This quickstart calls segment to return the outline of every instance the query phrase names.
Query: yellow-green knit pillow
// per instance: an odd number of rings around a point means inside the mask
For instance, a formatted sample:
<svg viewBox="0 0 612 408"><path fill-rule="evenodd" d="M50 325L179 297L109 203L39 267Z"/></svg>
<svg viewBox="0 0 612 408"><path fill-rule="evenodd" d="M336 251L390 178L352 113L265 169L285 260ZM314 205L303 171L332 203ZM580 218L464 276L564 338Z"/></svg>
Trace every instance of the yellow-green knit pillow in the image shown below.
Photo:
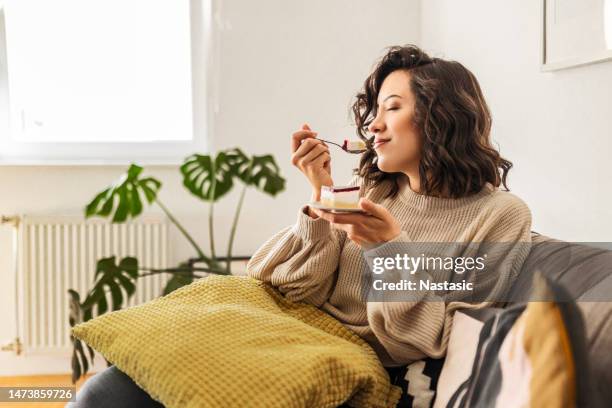
<svg viewBox="0 0 612 408"><path fill-rule="evenodd" d="M391 385L387 373L369 345L335 319L310 304L289 302L273 288L257 280L247 277L212 276L197 281L170 294L142 305L104 315L74 327L74 336L85 341L128 375L154 398L168 407L335 407L348 400L352 407L394 407L401 393L399 388Z"/></svg>

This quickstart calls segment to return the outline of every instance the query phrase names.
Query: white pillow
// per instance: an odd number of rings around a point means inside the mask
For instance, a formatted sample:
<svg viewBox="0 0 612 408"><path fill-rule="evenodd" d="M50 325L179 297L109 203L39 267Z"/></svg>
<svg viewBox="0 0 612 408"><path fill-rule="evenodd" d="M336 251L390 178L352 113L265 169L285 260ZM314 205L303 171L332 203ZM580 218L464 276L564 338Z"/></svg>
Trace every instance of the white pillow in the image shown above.
<svg viewBox="0 0 612 408"><path fill-rule="evenodd" d="M454 316L453 324L449 340L446 357L437 385L436 396L434 404L434 408L441 408L446 407L448 402L454 393L464 381L468 379L471 373L474 359L477 349L480 332L486 319L479 314L478 318L472 317L461 311L457 311ZM495 314L492 310L487 315ZM474 311L468 311L471 315Z"/></svg>

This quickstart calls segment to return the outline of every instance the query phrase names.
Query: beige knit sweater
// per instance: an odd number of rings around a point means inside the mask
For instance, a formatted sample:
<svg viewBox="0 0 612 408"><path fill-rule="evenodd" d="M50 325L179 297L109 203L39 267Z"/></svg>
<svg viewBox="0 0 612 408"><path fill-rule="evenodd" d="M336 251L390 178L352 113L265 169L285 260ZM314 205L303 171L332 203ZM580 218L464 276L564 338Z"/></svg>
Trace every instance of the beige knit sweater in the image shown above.
<svg viewBox="0 0 612 408"><path fill-rule="evenodd" d="M362 274L367 265L362 248L347 238L345 232L331 227L327 220L310 218L301 208L298 213L297 222L274 235L258 249L249 262L247 268L248 275L270 283L291 300L312 303L336 318L367 341L374 348L384 366L395 366L409 363L427 356L438 358L443 356L446 350L454 311L463 308L476 308L489 306L492 302L468 303L460 302L366 302L362 294ZM485 289L497 293L509 288L528 254L531 224L531 214L525 203L516 196L488 185L480 192L467 198L446 199L416 194L404 181L398 197L394 199L383 198L390 187L387 183L366 191L366 196L389 210L402 227L402 232L395 242L495 242L520 243L488 256L486 269L491 278ZM384 254L387 243L367 252ZM350 184L358 184L361 180L354 178Z"/></svg>

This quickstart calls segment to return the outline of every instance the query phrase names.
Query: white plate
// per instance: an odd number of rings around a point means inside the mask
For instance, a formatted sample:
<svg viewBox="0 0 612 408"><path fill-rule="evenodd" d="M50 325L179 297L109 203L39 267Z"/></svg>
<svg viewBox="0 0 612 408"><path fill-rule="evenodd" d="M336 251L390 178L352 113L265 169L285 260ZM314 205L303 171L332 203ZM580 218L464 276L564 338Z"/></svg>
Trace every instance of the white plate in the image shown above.
<svg viewBox="0 0 612 408"><path fill-rule="evenodd" d="M333 213L365 213L365 211L360 208L340 208L330 207L323 205L319 202L311 202L307 204L313 208Z"/></svg>

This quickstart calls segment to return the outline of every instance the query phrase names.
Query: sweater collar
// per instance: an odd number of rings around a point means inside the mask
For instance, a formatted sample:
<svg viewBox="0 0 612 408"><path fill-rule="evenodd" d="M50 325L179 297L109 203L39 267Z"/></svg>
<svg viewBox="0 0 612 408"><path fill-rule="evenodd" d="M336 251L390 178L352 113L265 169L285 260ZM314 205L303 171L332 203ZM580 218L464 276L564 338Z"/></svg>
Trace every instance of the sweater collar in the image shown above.
<svg viewBox="0 0 612 408"><path fill-rule="evenodd" d="M455 199L453 198L442 198L420 194L413 191L409 186L407 180L406 180L401 183L399 193L400 199L411 207L426 211L429 210L453 210L478 201L488 196L497 189L492 184L488 183L477 193L469 196Z"/></svg>

